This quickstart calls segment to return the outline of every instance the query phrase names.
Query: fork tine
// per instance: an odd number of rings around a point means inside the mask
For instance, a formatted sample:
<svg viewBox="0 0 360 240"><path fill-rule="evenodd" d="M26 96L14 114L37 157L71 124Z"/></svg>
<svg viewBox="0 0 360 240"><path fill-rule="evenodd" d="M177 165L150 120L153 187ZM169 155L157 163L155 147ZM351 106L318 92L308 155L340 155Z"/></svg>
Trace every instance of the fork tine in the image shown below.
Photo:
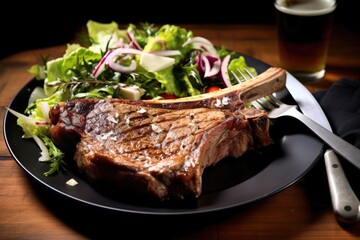
<svg viewBox="0 0 360 240"><path fill-rule="evenodd" d="M269 101L276 107L279 107L282 103L281 101L272 94L271 94L267 96Z"/></svg>
<svg viewBox="0 0 360 240"><path fill-rule="evenodd" d="M254 77L250 71L246 68L245 67L243 68L246 73L252 78Z"/></svg>
<svg viewBox="0 0 360 240"><path fill-rule="evenodd" d="M248 80L248 77L244 74L242 73L240 69L237 69L238 73L243 77L244 81Z"/></svg>
<svg viewBox="0 0 360 240"><path fill-rule="evenodd" d="M262 106L262 110L263 109L266 111L270 111L278 106L273 105L271 102L270 103L267 97L263 97L261 98L260 98L254 101L255 102L256 102Z"/></svg>
<svg viewBox="0 0 360 240"><path fill-rule="evenodd" d="M255 100L250 103L254 106L252 107L255 107L257 109L263 110L266 111L266 109L257 101L259 100Z"/></svg>
<svg viewBox="0 0 360 240"><path fill-rule="evenodd" d="M237 81L238 83L245 82L247 80L249 80L249 77L246 76L241 70L237 68L238 69L236 69L239 74L240 74L243 79L240 79L237 74L233 71L231 71L231 72L233 76ZM248 69L244 67L243 69L250 77L250 78L254 78L254 74L253 76Z"/></svg>
<svg viewBox="0 0 360 240"><path fill-rule="evenodd" d="M231 71L231 72L233 76L237 81L239 83L241 83L242 82L240 78L238 77L234 71ZM245 80L246 80L246 79L245 78Z"/></svg>

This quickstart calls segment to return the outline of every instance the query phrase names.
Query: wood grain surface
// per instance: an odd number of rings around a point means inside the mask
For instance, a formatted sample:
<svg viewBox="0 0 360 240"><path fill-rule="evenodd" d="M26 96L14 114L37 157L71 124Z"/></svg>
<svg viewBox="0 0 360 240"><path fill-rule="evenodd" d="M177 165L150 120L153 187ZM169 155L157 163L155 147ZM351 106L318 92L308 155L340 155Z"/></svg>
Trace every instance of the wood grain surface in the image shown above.
<svg viewBox="0 0 360 240"><path fill-rule="evenodd" d="M12 158L7 148L1 131L0 146L0 239L137 239L141 238L160 239L286 239L360 239L360 224L342 225L337 222L332 211L331 202L323 161L319 161L317 165L304 177L284 190L269 198L243 207L204 216L195 216L159 217L117 213L88 206L57 195L53 192L33 181L23 169ZM278 66L277 41L275 27L271 25L188 25L183 26L193 31L194 35L206 37L216 45L246 54L274 66ZM305 85L312 92L328 89L334 82L343 77L360 80L360 33L337 24L333 30L328 59L326 77L317 83ZM61 56L66 48L65 44L48 48L25 51L0 60L0 118L3 119L6 109L16 94L32 77L26 70L35 63L41 63L40 55L46 56L50 53L52 58Z"/></svg>

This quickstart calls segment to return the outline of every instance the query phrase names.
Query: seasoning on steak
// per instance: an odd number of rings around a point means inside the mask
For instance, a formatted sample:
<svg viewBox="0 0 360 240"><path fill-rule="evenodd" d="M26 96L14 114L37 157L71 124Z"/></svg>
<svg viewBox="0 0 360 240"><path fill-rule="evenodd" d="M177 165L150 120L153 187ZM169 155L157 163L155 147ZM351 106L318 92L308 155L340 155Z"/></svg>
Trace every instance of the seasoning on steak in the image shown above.
<svg viewBox="0 0 360 240"><path fill-rule="evenodd" d="M56 105L52 109L50 115L53 125L50 131L50 136L59 147L69 153L74 152L74 159L79 169L91 182L106 181L116 185L121 189L129 189L136 192L153 196L160 200L199 197L202 191L202 175L206 167L214 164L226 157L239 157L248 150L268 145L271 141L269 134L269 120L267 114L260 110L246 108L244 103L237 98L237 106L228 103L230 99L234 99L231 93L223 96L221 92L208 98L189 102L178 109L180 100L175 105L170 102L163 103L159 101L135 101L120 99L107 99L99 100L91 99L73 100ZM199 107L199 100L207 107Z"/></svg>

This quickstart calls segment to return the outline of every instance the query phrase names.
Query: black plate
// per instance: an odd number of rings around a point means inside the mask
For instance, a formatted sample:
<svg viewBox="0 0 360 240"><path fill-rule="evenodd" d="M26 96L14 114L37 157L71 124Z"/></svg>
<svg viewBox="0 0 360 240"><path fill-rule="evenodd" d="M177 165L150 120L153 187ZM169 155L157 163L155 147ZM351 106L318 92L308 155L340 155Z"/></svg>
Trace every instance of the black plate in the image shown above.
<svg viewBox="0 0 360 240"><path fill-rule="evenodd" d="M294 120L289 118L275 122L271 128L271 132L274 144L260 151L251 151L242 156L241 159L225 159L216 166L207 168L203 176L203 193L198 199L181 202L175 202L159 203L142 199L126 194L128 197L113 196L89 184L71 167L65 172L60 173L55 176L46 177L42 174L48 169L49 164L37 162L41 152L32 139L22 139L23 132L16 122L16 117L7 112L4 119L4 133L6 144L17 163L33 178L46 187L64 196L88 205L122 212L155 215L180 215L204 213L223 210L255 202L271 196L283 190L295 182L309 171L323 153L323 144L319 141L301 125ZM41 86L39 81L32 80L16 95L9 107L16 111L23 112L27 105L30 94L36 86ZM249 66L255 67L260 74L270 66L249 56L244 56ZM280 94L284 100L289 102L294 101L285 88ZM73 187L67 185L66 181L73 177L79 184ZM303 98L312 98L311 94L304 88ZM297 81L291 74L286 81ZM319 110L319 106L314 102L313 109Z"/></svg>

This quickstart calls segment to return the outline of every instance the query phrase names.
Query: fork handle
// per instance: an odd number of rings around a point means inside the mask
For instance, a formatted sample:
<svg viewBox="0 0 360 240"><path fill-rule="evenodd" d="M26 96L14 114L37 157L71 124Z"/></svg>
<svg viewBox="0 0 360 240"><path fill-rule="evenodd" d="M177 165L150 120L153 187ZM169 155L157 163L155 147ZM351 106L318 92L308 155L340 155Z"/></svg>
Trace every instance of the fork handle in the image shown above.
<svg viewBox="0 0 360 240"><path fill-rule="evenodd" d="M311 130L327 144L336 152L360 170L360 149L349 143L333 133L314 121L295 109L292 112L292 116L303 122L307 127Z"/></svg>
<svg viewBox="0 0 360 240"><path fill-rule="evenodd" d="M330 149L325 152L324 156L326 171L329 183L329 187L332 201L333 209L336 217L339 222L347 224L351 224L356 222L359 220L360 214L359 207L360 203L358 199L352 189L346 177L339 160L333 150Z"/></svg>

